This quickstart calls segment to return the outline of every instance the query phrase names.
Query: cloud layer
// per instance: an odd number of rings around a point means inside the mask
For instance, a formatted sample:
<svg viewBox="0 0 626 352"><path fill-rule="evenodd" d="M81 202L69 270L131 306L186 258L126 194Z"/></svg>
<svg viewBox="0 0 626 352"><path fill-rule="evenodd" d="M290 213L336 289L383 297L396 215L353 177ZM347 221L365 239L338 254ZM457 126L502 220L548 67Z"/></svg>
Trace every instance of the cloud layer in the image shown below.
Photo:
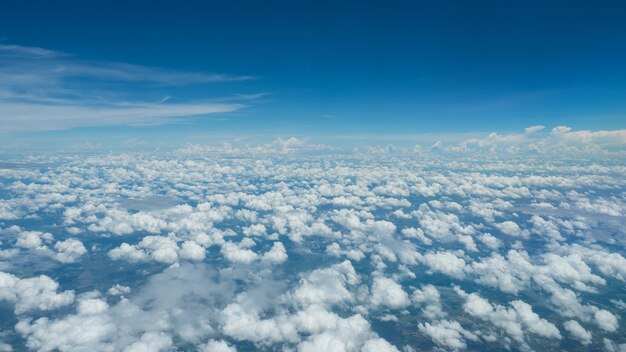
<svg viewBox="0 0 626 352"><path fill-rule="evenodd" d="M304 351L528 350L620 350L626 346L624 324L626 265L624 218L626 214L626 168L619 154L604 153L598 158L559 159L550 154L515 154L496 148L484 154L383 147L345 151L314 145L298 139L283 139L264 145L191 146L166 153L28 156L0 166L0 180L3 191L0 201L0 301L10 310L0 321L6 333L0 336L3 349L47 351L165 351L183 349L230 351L253 349ZM554 134L575 133L561 127ZM523 135L542 132L533 127Z"/></svg>

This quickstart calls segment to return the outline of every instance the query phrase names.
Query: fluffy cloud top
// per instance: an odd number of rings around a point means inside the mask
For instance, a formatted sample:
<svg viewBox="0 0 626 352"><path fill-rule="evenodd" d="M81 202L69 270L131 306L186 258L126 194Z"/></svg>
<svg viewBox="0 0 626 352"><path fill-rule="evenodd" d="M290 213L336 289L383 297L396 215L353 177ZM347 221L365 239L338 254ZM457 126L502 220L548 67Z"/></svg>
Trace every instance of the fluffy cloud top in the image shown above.
<svg viewBox="0 0 626 352"><path fill-rule="evenodd" d="M346 153L330 150L311 152L309 141L285 139L261 146L194 147L158 154L31 156L17 166L0 164L0 181L3 191L0 201L0 299L16 313L6 318L9 341L32 350L161 351L184 349L231 351L239 349L368 351L494 349L528 350L542 346L553 348L619 349L623 341L623 301L618 297L626 277L622 216L626 213L624 166L617 154L606 152L620 141L613 135L596 134L586 140L565 127L549 132L535 126L515 136L490 135L487 140L468 143L465 151L431 151L396 148L360 149ZM541 151L553 146L580 148L585 142L589 152L579 159L555 158ZM533 157L501 147L530 147L537 148ZM607 138L606 151L599 151L599 138Z"/></svg>

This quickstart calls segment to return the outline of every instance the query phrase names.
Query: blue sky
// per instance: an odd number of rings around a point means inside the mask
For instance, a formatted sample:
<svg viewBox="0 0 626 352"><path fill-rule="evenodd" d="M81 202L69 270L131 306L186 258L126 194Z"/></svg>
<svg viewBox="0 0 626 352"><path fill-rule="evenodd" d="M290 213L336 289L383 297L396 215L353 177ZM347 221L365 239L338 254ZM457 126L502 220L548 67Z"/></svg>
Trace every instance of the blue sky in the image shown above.
<svg viewBox="0 0 626 352"><path fill-rule="evenodd" d="M9 1L0 13L0 114L4 122L4 133L17 140L32 141L33 133L49 141L73 137L106 139L113 136L232 136L255 135L323 137L438 134L519 131L530 125L568 125L575 129L612 130L624 128L626 101L626 4L618 2L496 2L332 1L272 2L237 1L223 2L59 2Z"/></svg>

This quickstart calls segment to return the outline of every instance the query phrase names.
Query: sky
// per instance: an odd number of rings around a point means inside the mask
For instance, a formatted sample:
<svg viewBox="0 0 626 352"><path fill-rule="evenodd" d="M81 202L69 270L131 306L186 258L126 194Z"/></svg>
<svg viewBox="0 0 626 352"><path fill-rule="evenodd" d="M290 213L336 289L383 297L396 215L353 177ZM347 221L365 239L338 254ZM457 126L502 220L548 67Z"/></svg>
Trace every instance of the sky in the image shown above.
<svg viewBox="0 0 626 352"><path fill-rule="evenodd" d="M529 126L569 126L576 130L617 130L625 127L626 89L626 6L623 2L533 1L422 2L410 1L231 1L227 2L157 1L143 2L5 1L0 18L0 133L17 146L75 141L111 141L121 137L172 140L297 136L315 138L359 140L402 139L402 137L520 131Z"/></svg>
<svg viewBox="0 0 626 352"><path fill-rule="evenodd" d="M626 2L588 1L182 1L0 1L0 351L243 352L247 351L348 352L483 351L626 351Z"/></svg>

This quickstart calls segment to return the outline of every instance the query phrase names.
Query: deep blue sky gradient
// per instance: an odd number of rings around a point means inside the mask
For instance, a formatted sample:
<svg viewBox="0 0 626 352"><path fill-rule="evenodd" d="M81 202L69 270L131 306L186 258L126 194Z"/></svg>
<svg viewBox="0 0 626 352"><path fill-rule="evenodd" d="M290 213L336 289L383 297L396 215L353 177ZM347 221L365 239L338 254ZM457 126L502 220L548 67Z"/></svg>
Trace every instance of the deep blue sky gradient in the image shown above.
<svg viewBox="0 0 626 352"><path fill-rule="evenodd" d="M263 132L280 134L367 134L446 133L519 130L530 125L567 125L580 129L616 129L626 127L626 3L598 1L274 1L147 1L143 2L115 1L3 1L0 13L0 35L5 43L59 50L81 60L121 62L179 70L256 76L252 81L196 85L177 88L174 95L163 87L162 95L172 95L172 102L244 94L268 93L245 110L211 119L195 118L191 126L163 127L170 131L227 131L237 133ZM141 88L126 87L130 95L142 96Z"/></svg>

